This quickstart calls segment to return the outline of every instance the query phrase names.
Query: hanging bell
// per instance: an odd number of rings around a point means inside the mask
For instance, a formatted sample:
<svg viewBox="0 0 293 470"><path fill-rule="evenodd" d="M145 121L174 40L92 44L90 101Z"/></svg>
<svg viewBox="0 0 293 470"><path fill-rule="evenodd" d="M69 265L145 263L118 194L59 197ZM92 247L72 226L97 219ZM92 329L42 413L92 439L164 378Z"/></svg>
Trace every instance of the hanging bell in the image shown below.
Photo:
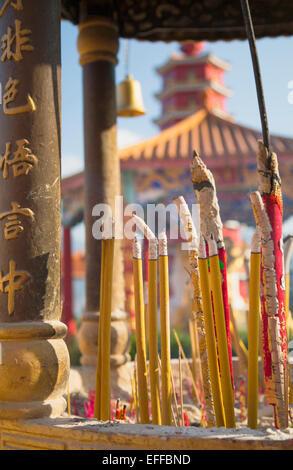
<svg viewBox="0 0 293 470"><path fill-rule="evenodd" d="M133 117L137 116L144 115L146 111L145 111L143 103L141 88L139 81L133 79L131 75L127 75L124 81L118 84L117 89L117 115L121 117Z"/></svg>

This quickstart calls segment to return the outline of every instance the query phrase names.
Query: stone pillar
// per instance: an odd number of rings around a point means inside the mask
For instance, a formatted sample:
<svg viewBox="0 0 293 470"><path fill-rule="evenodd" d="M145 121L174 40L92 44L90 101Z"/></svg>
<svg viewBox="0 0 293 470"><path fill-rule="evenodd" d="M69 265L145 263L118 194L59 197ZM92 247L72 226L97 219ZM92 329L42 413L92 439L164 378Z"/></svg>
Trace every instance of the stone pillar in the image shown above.
<svg viewBox="0 0 293 470"><path fill-rule="evenodd" d="M99 203L106 203L110 205L114 214L115 196L120 195L121 190L120 173L120 166L117 149L116 104L115 68L117 62L118 42L118 33L115 24L107 18L96 17L86 19L79 24L78 48L83 74L84 132L84 192L85 196L84 216L86 231L86 304L85 311L82 317L82 325L79 331L79 346L82 354L81 363L85 366L96 366L97 354L101 250L101 242L95 239L92 234L92 227L95 219L92 215L93 207ZM111 368L119 375L119 370L129 359L129 329L127 321L127 315L124 310L125 295L124 288L122 249L122 240L116 240L114 259L112 310L111 339Z"/></svg>
<svg viewBox="0 0 293 470"><path fill-rule="evenodd" d="M60 244L61 238L60 193L60 0L19 0L12 2L2 2L0 13L1 62L0 77L2 88L2 99L0 110L0 285L0 418L8 419L31 418L61 415L65 409L67 403L62 396L69 376L69 354L63 339L66 333L66 326L60 322L61 313L60 302Z"/></svg>

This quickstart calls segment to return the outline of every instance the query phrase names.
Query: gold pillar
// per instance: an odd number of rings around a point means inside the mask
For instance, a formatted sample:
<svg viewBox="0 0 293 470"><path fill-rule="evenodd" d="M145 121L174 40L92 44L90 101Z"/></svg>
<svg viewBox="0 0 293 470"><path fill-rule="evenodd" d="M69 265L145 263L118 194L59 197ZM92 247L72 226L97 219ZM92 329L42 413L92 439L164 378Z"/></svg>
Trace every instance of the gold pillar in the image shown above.
<svg viewBox="0 0 293 470"><path fill-rule="evenodd" d="M118 42L118 32L114 23L106 18L96 17L87 19L79 24L79 33L77 46L83 71L84 140L84 166L85 186L84 215L86 234L86 305L78 338L80 350L82 354L81 363L85 366L96 366L98 334L101 250L101 242L93 237L92 227L96 219L92 215L93 207L99 203L106 203L110 205L114 216L115 197L121 194L120 169L117 146L115 66L117 62ZM125 295L124 290L122 247L122 240L115 240L111 326L111 368L117 371L129 360L129 328L127 322L127 315L124 310Z"/></svg>

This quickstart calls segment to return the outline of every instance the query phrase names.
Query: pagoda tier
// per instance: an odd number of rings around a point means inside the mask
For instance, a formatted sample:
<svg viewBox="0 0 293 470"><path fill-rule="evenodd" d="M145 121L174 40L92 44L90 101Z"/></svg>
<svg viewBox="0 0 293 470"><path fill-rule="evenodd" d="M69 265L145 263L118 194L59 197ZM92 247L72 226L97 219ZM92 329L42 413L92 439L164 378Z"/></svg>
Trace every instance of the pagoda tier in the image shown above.
<svg viewBox="0 0 293 470"><path fill-rule="evenodd" d="M181 120L186 118L198 110L204 107L224 117L228 117L226 110L226 98L232 95L231 90L224 85L224 73L231 67L228 63L209 53L201 54L203 47L203 43L189 43L181 45L181 54L172 55L166 64L156 69L157 73L163 78L163 88L161 92L155 95L161 103L162 109L162 115L154 121L162 130L177 123Z"/></svg>

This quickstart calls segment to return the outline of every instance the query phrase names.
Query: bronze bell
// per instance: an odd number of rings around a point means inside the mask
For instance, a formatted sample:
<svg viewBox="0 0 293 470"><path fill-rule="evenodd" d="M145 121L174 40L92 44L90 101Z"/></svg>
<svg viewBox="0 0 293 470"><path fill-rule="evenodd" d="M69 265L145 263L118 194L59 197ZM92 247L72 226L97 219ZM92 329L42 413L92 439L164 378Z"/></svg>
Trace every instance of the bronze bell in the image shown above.
<svg viewBox="0 0 293 470"><path fill-rule="evenodd" d="M117 115L121 117L132 117L137 116L144 115L146 111L145 111L143 103L141 88L139 81L133 79L131 75L127 75L124 81L118 84L117 89Z"/></svg>

